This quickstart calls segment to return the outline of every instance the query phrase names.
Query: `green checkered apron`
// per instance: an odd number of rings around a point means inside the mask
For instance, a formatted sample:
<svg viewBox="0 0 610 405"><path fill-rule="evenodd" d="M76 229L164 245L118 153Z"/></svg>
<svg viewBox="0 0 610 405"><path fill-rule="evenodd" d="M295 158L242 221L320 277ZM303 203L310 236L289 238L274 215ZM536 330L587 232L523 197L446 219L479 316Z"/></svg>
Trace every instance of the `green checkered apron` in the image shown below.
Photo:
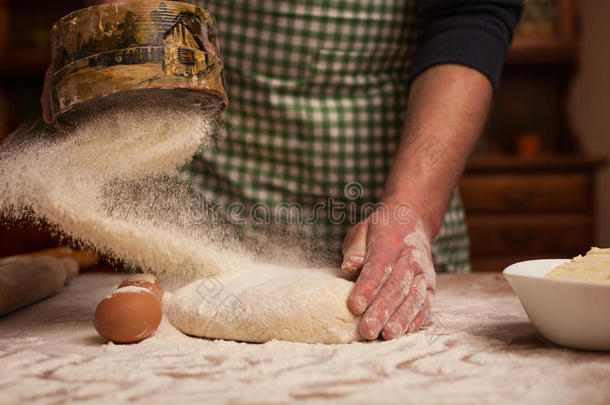
<svg viewBox="0 0 610 405"><path fill-rule="evenodd" d="M275 227L305 240L313 240L339 256L342 240L349 227L368 214L373 203L380 198L393 155L404 123L408 90L407 81L411 57L415 48L414 2L402 0L206 0L205 6L216 18L229 95L230 106L219 124L217 135L224 140L214 147L204 148L185 169L182 176L202 189L205 196L242 220L259 227ZM468 272L468 240L462 206L457 191L452 197L442 228L433 245L433 257L438 271ZM421 153L429 153L432 164L436 153L424 142Z"/></svg>

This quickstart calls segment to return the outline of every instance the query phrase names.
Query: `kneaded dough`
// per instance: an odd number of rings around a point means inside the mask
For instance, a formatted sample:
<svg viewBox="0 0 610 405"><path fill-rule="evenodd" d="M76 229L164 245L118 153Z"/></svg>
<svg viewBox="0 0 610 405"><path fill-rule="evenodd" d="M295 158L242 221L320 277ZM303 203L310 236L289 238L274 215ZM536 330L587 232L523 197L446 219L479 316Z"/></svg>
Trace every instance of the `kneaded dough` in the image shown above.
<svg viewBox="0 0 610 405"><path fill-rule="evenodd" d="M551 272L545 276L551 278L603 282L610 282L610 249L603 249L592 247L584 257L580 255L574 258L569 262L560 265Z"/></svg>
<svg viewBox="0 0 610 405"><path fill-rule="evenodd" d="M265 342L273 339L309 343L346 343L363 340L358 330L359 317L353 315L345 303L355 283L340 277L339 269L325 268L291 268L268 266L230 275L216 276L197 280L174 292L166 308L168 319L176 328L186 334L200 337L253 342Z"/></svg>

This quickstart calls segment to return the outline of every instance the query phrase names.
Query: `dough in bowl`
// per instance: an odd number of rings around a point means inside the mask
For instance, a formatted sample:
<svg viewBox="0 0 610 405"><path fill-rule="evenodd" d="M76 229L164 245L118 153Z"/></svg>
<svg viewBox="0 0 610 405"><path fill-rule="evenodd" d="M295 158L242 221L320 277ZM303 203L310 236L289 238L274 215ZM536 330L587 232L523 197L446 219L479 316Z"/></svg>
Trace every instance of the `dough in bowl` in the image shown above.
<svg viewBox="0 0 610 405"><path fill-rule="evenodd" d="M328 268L293 268L266 266L235 274L215 276L197 280L176 291L168 303L166 313L170 322L179 330L186 334L200 337L251 342L265 342L273 339L309 343L346 343L363 340L358 330L359 318L350 312L346 303L354 283L341 277L338 269Z"/></svg>
<svg viewBox="0 0 610 405"><path fill-rule="evenodd" d="M593 246L584 257L580 255L567 262L560 265L555 269L545 276L551 278L601 282L610 282L610 249L601 249Z"/></svg>

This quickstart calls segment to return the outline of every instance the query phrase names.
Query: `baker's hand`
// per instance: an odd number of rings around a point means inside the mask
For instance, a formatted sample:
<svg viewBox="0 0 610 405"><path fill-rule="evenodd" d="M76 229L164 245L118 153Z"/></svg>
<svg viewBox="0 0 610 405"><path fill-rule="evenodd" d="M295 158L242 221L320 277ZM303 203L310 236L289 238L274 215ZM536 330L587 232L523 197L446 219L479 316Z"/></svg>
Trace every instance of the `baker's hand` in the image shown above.
<svg viewBox="0 0 610 405"><path fill-rule="evenodd" d="M435 288L435 272L433 267L430 248L431 240L420 217L407 205L395 204L380 207L367 218L350 229L343 243L343 272L349 275L359 275L355 286L348 300L348 307L356 315L363 315L359 327L362 336L369 340L376 339L379 335L386 340L399 337L406 333L417 331L429 315Z"/></svg>
<svg viewBox="0 0 610 405"><path fill-rule="evenodd" d="M49 84L51 72L51 66L49 66L45 72L44 83L40 100L43 116L44 121L49 124L53 123L50 105L50 97Z"/></svg>
<svg viewBox="0 0 610 405"><path fill-rule="evenodd" d="M51 113L50 90L49 81L50 83L51 69L50 65L45 72L44 81L42 92L40 99L44 121L49 124L53 124L53 118ZM117 2L119 0L90 0L85 2L86 5L93 5L100 4Z"/></svg>

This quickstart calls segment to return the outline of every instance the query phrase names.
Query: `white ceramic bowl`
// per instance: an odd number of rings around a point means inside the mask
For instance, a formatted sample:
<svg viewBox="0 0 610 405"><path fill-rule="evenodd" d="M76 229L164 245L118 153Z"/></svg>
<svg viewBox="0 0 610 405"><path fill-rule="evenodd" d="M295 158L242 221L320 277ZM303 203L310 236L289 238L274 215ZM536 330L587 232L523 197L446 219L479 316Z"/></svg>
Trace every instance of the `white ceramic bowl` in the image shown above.
<svg viewBox="0 0 610 405"><path fill-rule="evenodd" d="M580 349L593 350L610 350L610 283L566 280L547 278L543 277L560 264L569 259L547 259L527 261L516 263L506 268L503 273L520 300L530 320L543 336L551 341L564 346Z"/></svg>

